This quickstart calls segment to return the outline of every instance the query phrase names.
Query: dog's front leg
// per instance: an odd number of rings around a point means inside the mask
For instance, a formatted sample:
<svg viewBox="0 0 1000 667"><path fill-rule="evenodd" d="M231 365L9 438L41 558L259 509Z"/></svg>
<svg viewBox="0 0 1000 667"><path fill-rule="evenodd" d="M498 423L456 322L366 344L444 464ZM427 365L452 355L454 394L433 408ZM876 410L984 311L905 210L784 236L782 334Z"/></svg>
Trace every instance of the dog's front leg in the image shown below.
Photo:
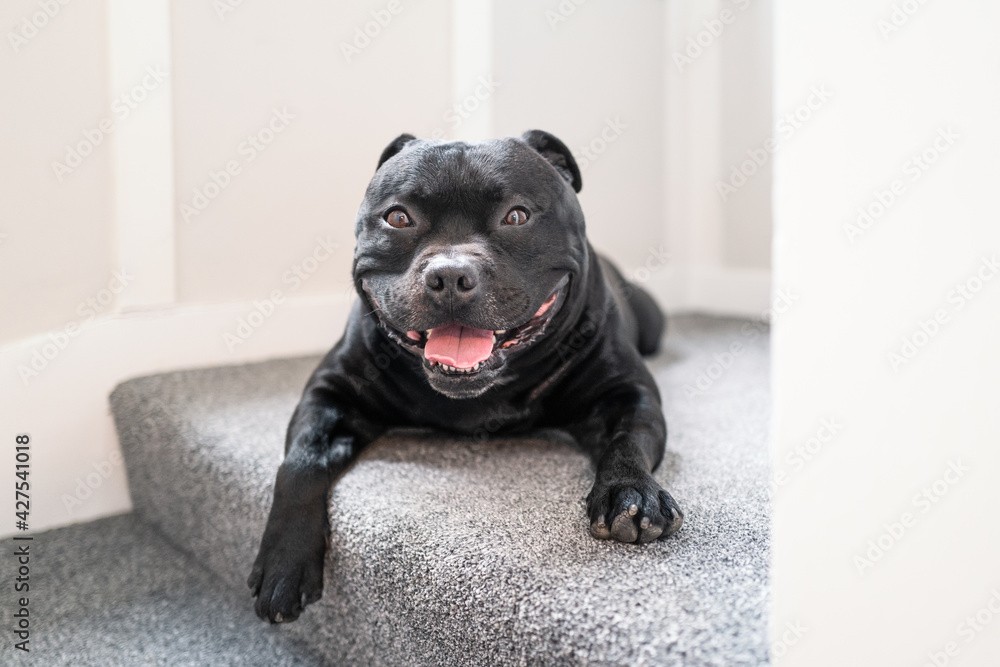
<svg viewBox="0 0 1000 667"><path fill-rule="evenodd" d="M317 392L307 392L292 418L287 434L284 460L278 469L273 501L259 550L247 583L257 598L255 609L258 616L273 623L295 620L307 605L318 600L322 595L324 566L329 530L327 499L332 480L356 457L362 445L361 439L345 429L345 410Z"/></svg>
<svg viewBox="0 0 1000 667"><path fill-rule="evenodd" d="M646 382L620 387L604 393L592 406L586 419L573 429L577 438L590 452L596 468L596 480L587 500L591 534L598 539L612 538L622 542L646 542L675 533L682 526L683 514L671 495L659 486L651 474L661 460L665 448L666 427L655 385L650 377Z"/></svg>

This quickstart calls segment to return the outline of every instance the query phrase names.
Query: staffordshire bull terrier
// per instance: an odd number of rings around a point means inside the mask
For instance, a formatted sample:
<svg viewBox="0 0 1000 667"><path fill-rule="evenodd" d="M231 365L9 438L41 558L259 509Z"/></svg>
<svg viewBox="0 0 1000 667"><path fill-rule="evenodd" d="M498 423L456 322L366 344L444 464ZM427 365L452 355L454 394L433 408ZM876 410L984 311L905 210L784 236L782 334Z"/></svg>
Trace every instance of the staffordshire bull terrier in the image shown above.
<svg viewBox="0 0 1000 667"><path fill-rule="evenodd" d="M684 518L673 498L651 477L665 451L666 427L657 386L640 356L657 352L665 318L649 294L626 280L588 245L580 202L581 173L569 149L553 135L533 129L520 137L475 143L419 139L404 133L385 148L356 217L353 277L358 296L344 334L312 374L287 429L284 460L278 469L272 506L248 584L256 598L255 613L272 623L292 621L322 594L325 555L329 537L328 496L332 482L371 442L393 427L421 426L471 436L499 413L506 415L497 436L550 426L566 430L592 458L597 476L586 503L591 536L631 543L666 537L679 529Z"/></svg>

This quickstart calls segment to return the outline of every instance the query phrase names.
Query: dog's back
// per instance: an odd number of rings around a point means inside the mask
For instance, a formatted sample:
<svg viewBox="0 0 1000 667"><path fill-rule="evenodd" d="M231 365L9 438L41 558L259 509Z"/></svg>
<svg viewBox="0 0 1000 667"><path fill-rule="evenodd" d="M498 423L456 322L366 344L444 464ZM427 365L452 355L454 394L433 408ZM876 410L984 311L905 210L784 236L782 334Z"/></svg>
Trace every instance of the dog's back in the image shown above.
<svg viewBox="0 0 1000 667"><path fill-rule="evenodd" d="M598 254L602 271L619 311L622 315L623 323L628 337L636 346L641 355L646 356L656 354L659 350L666 323L665 316L653 298L646 290L625 278L611 261Z"/></svg>

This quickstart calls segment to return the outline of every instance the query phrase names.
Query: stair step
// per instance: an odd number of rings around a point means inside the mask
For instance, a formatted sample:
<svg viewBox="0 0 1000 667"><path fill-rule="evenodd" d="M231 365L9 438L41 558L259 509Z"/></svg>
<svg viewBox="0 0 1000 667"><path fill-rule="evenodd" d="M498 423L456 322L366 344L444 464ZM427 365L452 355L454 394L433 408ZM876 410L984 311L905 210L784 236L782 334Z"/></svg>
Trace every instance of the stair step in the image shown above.
<svg viewBox="0 0 1000 667"><path fill-rule="evenodd" d="M563 664L766 665L769 531L767 430L770 413L767 335L750 335L743 320L687 316L673 318L663 354L651 363L662 392L670 433L667 456L656 476L686 511L685 527L669 540L638 546L591 539L583 507L594 475L587 460L560 433L540 433L530 438L469 441L416 432L399 432L372 444L336 484L330 499L332 532L323 599L278 631L300 637L337 664L433 665ZM245 591L247 609L252 602L245 584L266 519L287 423L318 356L227 367L176 372L129 380L115 389L110 401L123 450L135 512L234 589ZM689 390L734 340L743 343L742 350L700 394Z"/></svg>
<svg viewBox="0 0 1000 667"><path fill-rule="evenodd" d="M8 581L0 590L0 604L4 617L4 664L52 667L106 667L110 665L160 665L202 667L209 665L265 665L277 667L322 667L327 661L302 641L260 624L243 597L169 543L154 530L131 513L35 534L30 542L0 539L0 550L9 564L17 546L29 544L29 653L14 650L13 617L17 595Z"/></svg>

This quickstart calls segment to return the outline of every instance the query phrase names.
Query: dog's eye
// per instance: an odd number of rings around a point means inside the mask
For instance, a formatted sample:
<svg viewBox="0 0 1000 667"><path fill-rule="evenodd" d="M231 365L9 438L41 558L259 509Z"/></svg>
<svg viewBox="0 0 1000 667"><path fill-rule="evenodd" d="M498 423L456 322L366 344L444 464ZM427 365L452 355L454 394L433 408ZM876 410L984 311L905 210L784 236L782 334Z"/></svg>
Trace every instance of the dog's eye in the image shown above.
<svg viewBox="0 0 1000 667"><path fill-rule="evenodd" d="M396 228L402 228L411 226L412 224L406 212L400 209L392 209L383 217L389 225Z"/></svg>
<svg viewBox="0 0 1000 667"><path fill-rule="evenodd" d="M529 217L528 211L522 208L514 208L509 211L504 219L504 223L508 225L523 225L528 221Z"/></svg>

